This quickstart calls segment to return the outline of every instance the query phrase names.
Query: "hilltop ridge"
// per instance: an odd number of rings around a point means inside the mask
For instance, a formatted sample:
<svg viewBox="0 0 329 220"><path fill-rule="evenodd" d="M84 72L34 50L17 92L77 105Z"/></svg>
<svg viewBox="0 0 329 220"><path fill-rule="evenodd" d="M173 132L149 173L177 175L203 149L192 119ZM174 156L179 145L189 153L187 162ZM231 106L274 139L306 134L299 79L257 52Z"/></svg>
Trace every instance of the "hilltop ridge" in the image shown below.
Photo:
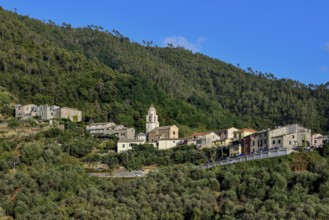
<svg viewBox="0 0 329 220"><path fill-rule="evenodd" d="M271 74L244 70L216 59L180 48L153 46L150 42L141 45L120 34L118 31L108 32L95 25L81 28L72 28L69 24L57 25L52 22L46 23L0 9L0 71L1 77L0 86L4 87L22 103L32 102L36 104L45 103L77 107L85 112L85 120L100 121L109 120L144 129L143 115L147 107L152 103L159 107L162 124L178 124L186 134L191 132L191 128L209 130L233 126L258 128L275 126L280 124L299 123L318 132L329 130L329 83L320 85L308 85L289 79L277 79Z"/></svg>

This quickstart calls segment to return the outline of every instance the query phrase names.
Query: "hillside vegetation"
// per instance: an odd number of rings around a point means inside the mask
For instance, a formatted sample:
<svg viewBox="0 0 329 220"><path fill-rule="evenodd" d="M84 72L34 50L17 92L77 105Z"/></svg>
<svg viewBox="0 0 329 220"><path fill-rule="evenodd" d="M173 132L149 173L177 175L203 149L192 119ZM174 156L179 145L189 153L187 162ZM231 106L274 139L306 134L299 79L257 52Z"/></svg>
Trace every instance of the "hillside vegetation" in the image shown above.
<svg viewBox="0 0 329 220"><path fill-rule="evenodd" d="M185 135L191 128L201 130L225 128L229 126L263 128L298 122L319 132L329 130L329 84L321 85L307 85L288 79L276 79L272 74L255 72L250 68L247 72L234 66L209 57L180 48L152 46L152 42L146 42L143 46L130 40L116 31L111 32L105 31L100 27L91 25L83 28L73 28L68 24L57 25L50 21L46 23L0 9L0 85L16 96L21 103L45 103L76 107L83 110L86 121L110 120L143 130L144 126L144 116L149 105L153 103L158 108L161 124L178 124Z"/></svg>
<svg viewBox="0 0 329 220"><path fill-rule="evenodd" d="M37 133L26 136L12 136L0 140L0 219L5 216L9 219L74 219L255 219L326 219L329 214L328 194L329 190L329 167L328 160L329 144L320 151L321 155L317 152L292 154L287 156L235 164L207 169L188 163L177 165L164 166L142 178L101 178L89 176L83 168L80 158L89 153L100 142L83 133L83 127L76 127L72 123L64 130L54 129L42 130ZM171 151L161 152L164 156L160 163L181 158L186 159L193 154L193 158L204 153L190 149L178 149L173 158L168 157ZM155 152L149 150L144 152L142 159L146 162L155 163L151 155L155 156ZM105 161L110 167L117 162L124 163L125 154L116 161L110 159ZM129 160L136 156L133 151L129 156ZM15 171L12 165L17 161ZM40 125L31 124L35 129Z"/></svg>

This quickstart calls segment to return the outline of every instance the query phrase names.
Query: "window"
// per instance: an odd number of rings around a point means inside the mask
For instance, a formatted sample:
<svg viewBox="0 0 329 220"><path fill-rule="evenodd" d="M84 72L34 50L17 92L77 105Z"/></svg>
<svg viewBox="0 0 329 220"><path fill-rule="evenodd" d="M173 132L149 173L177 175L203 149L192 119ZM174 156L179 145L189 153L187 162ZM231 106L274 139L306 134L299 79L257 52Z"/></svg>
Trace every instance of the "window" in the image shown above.
<svg viewBox="0 0 329 220"><path fill-rule="evenodd" d="M125 144L122 144L122 147L125 148Z"/></svg>
<svg viewBox="0 0 329 220"><path fill-rule="evenodd" d="M275 140L274 139L272 143L275 144Z"/></svg>
<svg viewBox="0 0 329 220"><path fill-rule="evenodd" d="M173 135L175 135L175 131L173 131Z"/></svg>
<svg viewBox="0 0 329 220"><path fill-rule="evenodd" d="M317 144L317 140L314 140L314 143Z"/></svg>
<svg viewBox="0 0 329 220"><path fill-rule="evenodd" d="M294 134L293 136L292 134L292 138L295 138Z"/></svg>
<svg viewBox="0 0 329 220"><path fill-rule="evenodd" d="M281 142L281 140L278 140L278 144L282 143Z"/></svg>
<svg viewBox="0 0 329 220"><path fill-rule="evenodd" d="M253 141L253 146L255 146L255 141Z"/></svg>
<svg viewBox="0 0 329 220"><path fill-rule="evenodd" d="M149 116L149 121L153 120L152 119L152 116Z"/></svg>
<svg viewBox="0 0 329 220"><path fill-rule="evenodd" d="M289 141L289 145L293 144L291 143L293 142Z"/></svg>

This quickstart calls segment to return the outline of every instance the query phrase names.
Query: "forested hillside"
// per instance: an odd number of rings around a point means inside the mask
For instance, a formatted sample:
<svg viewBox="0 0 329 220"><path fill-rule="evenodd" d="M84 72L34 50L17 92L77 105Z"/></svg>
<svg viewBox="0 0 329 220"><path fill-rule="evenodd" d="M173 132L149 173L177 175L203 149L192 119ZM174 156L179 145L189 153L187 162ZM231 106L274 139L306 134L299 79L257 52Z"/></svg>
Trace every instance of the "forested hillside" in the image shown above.
<svg viewBox="0 0 329 220"><path fill-rule="evenodd" d="M190 132L189 128L198 129L217 129L232 126L262 128L297 122L320 132L329 130L329 84L321 85L306 85L289 79L276 79L273 75L254 72L250 68L247 72L230 64L182 49L169 47L161 48L146 41L144 46L131 41L117 31L108 32L97 26L90 26L82 28L72 28L68 23L58 26L50 21L46 23L0 9L0 86L4 87L22 103L45 103L76 107L83 110L86 121L112 120L142 130L144 126L144 115L149 105L153 103L159 111L161 124L178 124L185 134Z"/></svg>
<svg viewBox="0 0 329 220"><path fill-rule="evenodd" d="M327 219L329 212L328 198L329 194L329 166L328 162L329 144L320 150L321 156L318 152L306 153L295 153L287 156L229 165L222 167L218 166L211 169L206 169L190 164L173 165L162 167L144 177L126 178L102 178L89 176L83 168L82 161L78 159L89 151L100 142L83 134L84 127L72 127L63 131L53 128L26 136L19 135L0 140L0 219L134 219L267 219ZM175 148L173 151L181 152L172 158L168 158L171 149L166 152L161 151L163 162L168 159L186 158L187 154L194 152L203 155L202 151ZM143 159L152 162L146 150ZM121 157L120 162L124 162L126 154ZM113 161L105 160L108 165L112 165ZM15 171L12 166L17 162ZM30 125L36 128L41 125ZM181 155L185 150L185 156Z"/></svg>

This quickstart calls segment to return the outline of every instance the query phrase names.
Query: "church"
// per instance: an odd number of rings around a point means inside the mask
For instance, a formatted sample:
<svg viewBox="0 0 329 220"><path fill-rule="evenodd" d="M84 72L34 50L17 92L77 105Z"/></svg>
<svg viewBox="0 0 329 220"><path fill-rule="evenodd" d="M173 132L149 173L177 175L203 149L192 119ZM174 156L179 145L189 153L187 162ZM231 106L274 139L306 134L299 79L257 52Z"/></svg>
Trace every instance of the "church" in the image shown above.
<svg viewBox="0 0 329 220"><path fill-rule="evenodd" d="M176 125L168 126L159 126L158 115L157 116L155 106L151 105L146 116L146 129L147 141L150 143L156 143L158 140L163 139L178 139L179 133L178 128Z"/></svg>
<svg viewBox="0 0 329 220"><path fill-rule="evenodd" d="M135 139L120 140L118 141L117 150L118 153L128 150L132 149L135 145L147 143L152 144L160 150L167 149L175 147L183 141L177 137L179 137L179 130L176 125L166 126L160 126L158 119L158 115L157 115L155 107L151 105L148 110L146 117L146 134L140 133L136 135Z"/></svg>

